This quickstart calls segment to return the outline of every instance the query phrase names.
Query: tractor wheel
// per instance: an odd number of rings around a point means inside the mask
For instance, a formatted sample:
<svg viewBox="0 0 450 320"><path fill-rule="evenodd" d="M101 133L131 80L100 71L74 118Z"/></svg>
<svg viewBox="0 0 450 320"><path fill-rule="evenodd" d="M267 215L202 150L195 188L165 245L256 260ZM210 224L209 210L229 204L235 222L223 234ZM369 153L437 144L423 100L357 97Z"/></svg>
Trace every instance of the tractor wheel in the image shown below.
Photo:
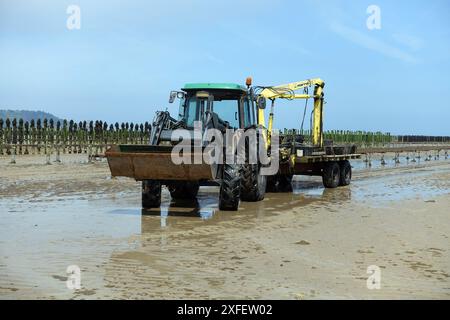
<svg viewBox="0 0 450 320"><path fill-rule="evenodd" d="M159 181L151 180L146 180L142 181L142 207L145 208L156 208L160 206L161 202L161 184Z"/></svg>
<svg viewBox="0 0 450 320"><path fill-rule="evenodd" d="M292 181L293 175L280 175L276 174L278 175L268 177L267 182L267 191L270 192L292 192Z"/></svg>
<svg viewBox="0 0 450 320"><path fill-rule="evenodd" d="M340 169L340 181L339 185L342 186L346 186L350 184L352 175L352 171L350 163L348 160L344 160L339 163Z"/></svg>
<svg viewBox="0 0 450 320"><path fill-rule="evenodd" d="M241 167L240 183L241 185L241 199L245 201L249 201L254 202L263 200L265 195L267 180L266 176L260 175L260 167L255 164L246 164Z"/></svg>
<svg viewBox="0 0 450 320"><path fill-rule="evenodd" d="M338 163L334 161L333 162L329 162L325 163L322 174L323 185L327 188L335 188L339 185L340 181L340 168Z"/></svg>
<svg viewBox="0 0 450 320"><path fill-rule="evenodd" d="M199 183L196 181L183 181L179 182L176 182L168 186L169 191L173 199L192 199L196 198L199 190Z"/></svg>
<svg viewBox="0 0 450 320"><path fill-rule="evenodd" d="M220 189L219 200L219 206L220 210L236 211L238 209L240 198L240 176L238 167L234 164L224 164L223 171L223 176Z"/></svg>

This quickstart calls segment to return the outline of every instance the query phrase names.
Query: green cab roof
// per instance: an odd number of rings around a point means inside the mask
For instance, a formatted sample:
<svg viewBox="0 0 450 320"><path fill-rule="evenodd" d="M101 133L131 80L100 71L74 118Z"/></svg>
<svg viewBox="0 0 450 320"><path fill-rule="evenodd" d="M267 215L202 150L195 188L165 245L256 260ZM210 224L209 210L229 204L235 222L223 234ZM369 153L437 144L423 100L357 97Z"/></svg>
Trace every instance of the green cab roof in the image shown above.
<svg viewBox="0 0 450 320"><path fill-rule="evenodd" d="M246 91L245 87L241 85L233 83L188 83L181 89L184 90L203 90L214 89L235 90Z"/></svg>

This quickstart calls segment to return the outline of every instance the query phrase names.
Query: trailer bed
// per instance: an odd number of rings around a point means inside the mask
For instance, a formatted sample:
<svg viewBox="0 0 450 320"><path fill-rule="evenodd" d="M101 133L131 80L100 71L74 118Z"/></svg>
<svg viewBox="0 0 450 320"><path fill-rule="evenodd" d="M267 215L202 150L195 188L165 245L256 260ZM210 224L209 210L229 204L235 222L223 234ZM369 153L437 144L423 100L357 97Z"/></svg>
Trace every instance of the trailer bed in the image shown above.
<svg viewBox="0 0 450 320"><path fill-rule="evenodd" d="M295 162L298 163L315 163L320 162L339 161L354 159L358 159L361 158L361 154L345 154L343 155L315 155L296 157Z"/></svg>

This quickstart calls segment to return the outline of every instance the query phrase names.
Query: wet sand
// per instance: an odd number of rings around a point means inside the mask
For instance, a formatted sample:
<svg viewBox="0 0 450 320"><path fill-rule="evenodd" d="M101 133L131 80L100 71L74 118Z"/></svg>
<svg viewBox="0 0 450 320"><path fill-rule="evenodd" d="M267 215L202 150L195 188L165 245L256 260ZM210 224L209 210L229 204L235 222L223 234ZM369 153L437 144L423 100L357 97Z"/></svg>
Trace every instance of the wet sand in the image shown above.
<svg viewBox="0 0 450 320"><path fill-rule="evenodd" d="M0 299L154 299L158 298L287 299L401 299L450 299L450 161L445 159L407 163L403 158L398 166L389 158L387 166L380 166L377 157L372 158L374 165L369 169L363 161L354 162L354 176L351 186L325 191L318 177L299 177L294 181L294 193L267 193L264 201L256 203L242 202L238 212L222 212L217 209L217 187L201 188L198 201L194 203L171 203L167 190L163 191L163 205L159 210L144 211L140 209L140 184L130 179L111 179L105 160L87 164L86 156L65 155L60 164L45 165L45 158L37 156L16 157L17 164L9 165L10 157L0 157ZM78 265L81 270L81 290L69 290L66 286L68 265ZM366 285L367 269L372 264L381 269L381 289L369 290Z"/></svg>

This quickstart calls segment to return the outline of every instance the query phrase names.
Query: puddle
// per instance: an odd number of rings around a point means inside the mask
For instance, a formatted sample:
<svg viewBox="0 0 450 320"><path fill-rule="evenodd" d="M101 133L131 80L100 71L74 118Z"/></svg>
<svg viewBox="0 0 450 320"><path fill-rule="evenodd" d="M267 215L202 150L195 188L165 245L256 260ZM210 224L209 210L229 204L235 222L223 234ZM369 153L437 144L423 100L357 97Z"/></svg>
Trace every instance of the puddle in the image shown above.
<svg viewBox="0 0 450 320"><path fill-rule="evenodd" d="M384 175L376 177L362 178L352 185L352 199L359 202L366 202L374 206L383 206L388 205L392 202L413 199L421 199L427 202L431 202L436 197L450 193L450 182L440 177L441 168L437 167L435 168L417 169L413 171L405 173L398 173L394 171L389 175Z"/></svg>
<svg viewBox="0 0 450 320"><path fill-rule="evenodd" d="M420 157L418 153L402 153L396 158L394 153L378 154L366 155L362 154L361 159L356 160L352 160L352 164L353 170L373 169L390 168L413 167L425 164L432 162L443 162L448 161L449 158L445 156L445 150L438 153L434 151L430 152L420 152Z"/></svg>

